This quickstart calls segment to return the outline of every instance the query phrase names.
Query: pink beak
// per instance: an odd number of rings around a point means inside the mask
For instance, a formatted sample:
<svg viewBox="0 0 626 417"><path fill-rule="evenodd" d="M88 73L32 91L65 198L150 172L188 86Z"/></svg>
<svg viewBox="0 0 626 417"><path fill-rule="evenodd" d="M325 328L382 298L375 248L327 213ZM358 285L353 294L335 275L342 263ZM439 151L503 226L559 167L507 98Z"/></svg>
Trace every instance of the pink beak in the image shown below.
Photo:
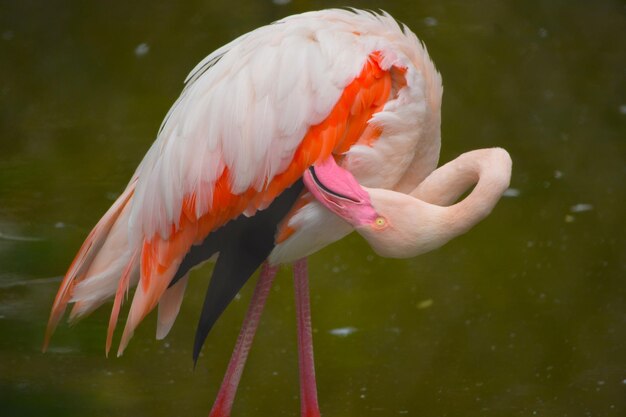
<svg viewBox="0 0 626 417"><path fill-rule="evenodd" d="M355 227L371 224L379 217L371 202L368 192L361 186L350 172L338 166L333 157L329 156L328 158L308 168L302 177L307 188L319 202L331 211Z"/></svg>

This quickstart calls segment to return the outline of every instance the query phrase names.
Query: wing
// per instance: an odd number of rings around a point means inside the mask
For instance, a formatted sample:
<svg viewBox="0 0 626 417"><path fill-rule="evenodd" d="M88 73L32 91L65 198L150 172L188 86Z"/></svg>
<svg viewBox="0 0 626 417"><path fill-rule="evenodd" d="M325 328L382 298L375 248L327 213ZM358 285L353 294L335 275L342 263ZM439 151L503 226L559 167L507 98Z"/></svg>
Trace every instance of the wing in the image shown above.
<svg viewBox="0 0 626 417"><path fill-rule="evenodd" d="M373 37L366 43L364 34L355 28L356 17L371 26L380 26L383 17L345 11L329 11L292 17L246 34L210 55L193 70L181 95L167 115L156 140L138 168L127 190L98 224L81 249L65 278L55 300L47 332L47 340L70 301L76 302L69 318L80 318L115 294L109 339L113 331L123 296L130 286L138 282L118 352L122 352L137 325L157 304L194 244L200 244L210 234L239 216L254 216L299 179L307 167L331 154L340 155L358 141L376 134L367 124L373 114L381 110L390 95L392 81L390 60L376 48L382 44ZM394 20L386 19L384 29L394 28L401 32Z"/></svg>

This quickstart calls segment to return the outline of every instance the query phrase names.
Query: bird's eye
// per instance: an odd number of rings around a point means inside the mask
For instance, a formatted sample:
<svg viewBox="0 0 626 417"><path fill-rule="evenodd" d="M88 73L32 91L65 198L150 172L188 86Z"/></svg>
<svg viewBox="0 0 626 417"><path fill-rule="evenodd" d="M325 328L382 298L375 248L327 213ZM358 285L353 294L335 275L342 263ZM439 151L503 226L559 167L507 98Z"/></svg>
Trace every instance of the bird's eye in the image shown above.
<svg viewBox="0 0 626 417"><path fill-rule="evenodd" d="M377 228L382 228L386 226L387 224L387 222L385 218L381 216L380 216L375 219L374 223Z"/></svg>

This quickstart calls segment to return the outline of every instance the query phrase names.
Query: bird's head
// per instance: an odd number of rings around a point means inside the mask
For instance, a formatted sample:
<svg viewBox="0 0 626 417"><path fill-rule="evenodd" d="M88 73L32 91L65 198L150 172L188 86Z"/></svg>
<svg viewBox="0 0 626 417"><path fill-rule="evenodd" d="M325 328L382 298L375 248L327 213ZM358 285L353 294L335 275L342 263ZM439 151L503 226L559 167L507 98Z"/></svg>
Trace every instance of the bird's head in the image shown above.
<svg viewBox="0 0 626 417"><path fill-rule="evenodd" d="M507 152L498 148L470 151L436 170L409 194L383 189L362 187L350 173L331 162L311 167L303 178L308 189L323 205L349 223L365 238L376 253L385 257L408 258L436 249L460 234L464 233L489 214L509 184L511 169L511 160ZM457 198L474 185L471 193L464 199L456 203Z"/></svg>
<svg viewBox="0 0 626 417"><path fill-rule="evenodd" d="M352 225L356 231L364 237L376 253L383 257L402 258L412 257L436 248L448 240L442 232L448 229L442 222L446 221L442 207L427 203L409 195L389 190L362 187L350 173L338 167L323 167L311 167L304 177L305 184L318 201L334 213Z"/></svg>
<svg viewBox="0 0 626 417"><path fill-rule="evenodd" d="M452 238L446 232L449 228L444 208L430 204L406 194L383 189L366 189L369 194L372 206L376 213L372 221L358 225L354 225L356 231L366 239L374 251L380 256L394 258L410 258L437 248Z"/></svg>

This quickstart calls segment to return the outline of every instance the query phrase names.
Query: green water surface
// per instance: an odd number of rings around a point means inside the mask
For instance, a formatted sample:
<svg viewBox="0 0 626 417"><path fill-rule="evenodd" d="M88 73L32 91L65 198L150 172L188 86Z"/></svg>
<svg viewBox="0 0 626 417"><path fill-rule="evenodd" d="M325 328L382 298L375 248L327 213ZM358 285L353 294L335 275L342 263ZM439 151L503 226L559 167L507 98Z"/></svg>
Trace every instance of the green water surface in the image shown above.
<svg viewBox="0 0 626 417"><path fill-rule="evenodd" d="M366 1L353 6L383 8L410 26L426 44L444 80L442 162L470 149L505 146L514 160L512 188L487 220L439 250L412 260L379 259L360 237L352 235L310 257L314 336L320 403L323 416L626 416L626 248L624 237L626 214L626 4L622 1L494 1ZM104 358L104 344L110 304L74 327L60 326L46 355L40 352L46 318L61 277L89 230L118 195L153 140L163 116L182 88L182 80L198 61L214 49L244 32L292 13L347 4L339 1L62 1L0 0L0 416L170 416L202 416L208 413L222 377L253 287L248 285L213 329L195 371L191 358L192 336L212 266L195 271L177 324L165 341L154 341L155 315L141 324L123 358ZM291 274L287 268L277 276L235 403L233 416L299 416L295 317Z"/></svg>

